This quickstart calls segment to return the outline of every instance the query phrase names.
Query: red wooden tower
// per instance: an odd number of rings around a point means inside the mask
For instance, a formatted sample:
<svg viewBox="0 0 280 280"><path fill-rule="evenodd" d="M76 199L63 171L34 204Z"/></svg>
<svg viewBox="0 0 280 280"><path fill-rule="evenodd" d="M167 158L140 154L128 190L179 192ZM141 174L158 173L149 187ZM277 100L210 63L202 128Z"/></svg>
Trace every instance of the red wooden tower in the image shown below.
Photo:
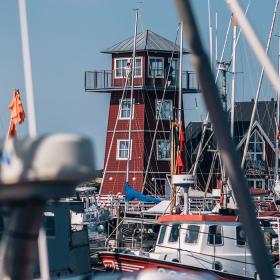
<svg viewBox="0 0 280 280"><path fill-rule="evenodd" d="M147 30L136 35L136 46L133 95L133 103L130 102L131 92L131 77L129 71L129 63L132 57L134 37L129 38L101 52L112 55L112 65L111 70L97 71L89 71L85 73L85 90L92 92L106 92L111 94L107 132L103 182L101 188L101 194L124 192L124 183L126 182L128 151L130 145L131 153L128 175L129 184L136 190L152 195L164 195L168 190L166 176L170 171L170 120L175 117L178 100L178 92L179 46L151 31ZM197 84L193 72L182 71L182 93L197 93ZM132 110L131 131L131 140L129 146L129 124L130 110ZM152 145L155 132L156 133L154 145ZM158 122L158 130L154 130Z"/></svg>

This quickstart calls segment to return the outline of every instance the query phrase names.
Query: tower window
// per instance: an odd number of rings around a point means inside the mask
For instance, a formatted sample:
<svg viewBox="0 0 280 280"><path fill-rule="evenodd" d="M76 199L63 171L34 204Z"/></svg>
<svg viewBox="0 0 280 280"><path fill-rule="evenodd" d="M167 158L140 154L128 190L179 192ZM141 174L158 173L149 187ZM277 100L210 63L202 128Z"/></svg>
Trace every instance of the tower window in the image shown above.
<svg viewBox="0 0 280 280"><path fill-rule="evenodd" d="M131 74L131 69L132 59L130 58L116 58L115 61L115 78L126 78L127 76L127 75ZM142 77L142 58L140 57L136 57L135 60L135 69L134 76L137 77Z"/></svg>
<svg viewBox="0 0 280 280"><path fill-rule="evenodd" d="M116 159L119 160L126 160L128 159L129 149L129 140L125 139L117 140L117 155ZM132 140L131 142L130 149L132 146ZM131 158L131 152L130 154L130 160ZM132 150L131 148L130 150Z"/></svg>
<svg viewBox="0 0 280 280"><path fill-rule="evenodd" d="M171 150L171 147L170 140L160 139L161 140L157 140L157 160L170 160L171 156L170 154Z"/></svg>
<svg viewBox="0 0 280 280"><path fill-rule="evenodd" d="M132 107L131 105L131 100L129 99L122 99L124 100L120 100L119 118L120 119L128 119L130 118L131 108L132 108L132 113L131 117L133 120L134 108L134 102L132 102Z"/></svg>
<svg viewBox="0 0 280 280"><path fill-rule="evenodd" d="M173 116L172 100L166 100L160 101L162 100L156 100L156 119L169 120L171 120Z"/></svg>
<svg viewBox="0 0 280 280"><path fill-rule="evenodd" d="M149 57L149 72L148 70L149 75L147 75L151 78L163 78L164 76L164 58L160 57Z"/></svg>

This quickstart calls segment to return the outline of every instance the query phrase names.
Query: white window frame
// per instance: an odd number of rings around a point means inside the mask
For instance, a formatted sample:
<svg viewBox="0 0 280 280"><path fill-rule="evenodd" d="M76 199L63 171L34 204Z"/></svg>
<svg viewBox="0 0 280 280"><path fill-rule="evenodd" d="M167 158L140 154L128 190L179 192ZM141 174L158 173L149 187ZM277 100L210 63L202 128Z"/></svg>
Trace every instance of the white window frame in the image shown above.
<svg viewBox="0 0 280 280"><path fill-rule="evenodd" d="M164 57L156 57L152 56L150 57L149 55L148 60L148 77L151 78L164 78ZM150 75L150 60L153 59L157 59L162 61L162 75L156 76L155 77L152 75Z"/></svg>
<svg viewBox="0 0 280 280"><path fill-rule="evenodd" d="M170 140L168 139L157 139L156 142L157 140L156 144L157 160L160 161L170 161L171 157L171 142L170 145L170 158L159 158L159 147L158 142L160 141L164 141L168 142L166 141L170 142Z"/></svg>
<svg viewBox="0 0 280 280"><path fill-rule="evenodd" d="M120 158L119 156L120 146L120 142L123 141L129 141L129 139L117 139L117 147L116 160L128 160L128 157L124 158ZM132 138L130 141L130 150L129 155L131 161L132 149Z"/></svg>
<svg viewBox="0 0 280 280"><path fill-rule="evenodd" d="M255 142L255 138L254 140L254 142L249 141L249 146L251 142L252 143L254 144L254 151L252 152L251 153L248 149L247 155L248 155L248 159L251 159L256 161L257 160L256 157L257 154L262 154L262 160L265 161L265 155L266 157L265 150L265 143L264 139L260 133L256 130L251 134L250 139L254 136L254 138L256 133L257 134L261 140L262 142L262 148L262 152L257 152L255 151L256 143L261 143L261 142ZM253 158L249 158L251 157L249 155L253 155Z"/></svg>
<svg viewBox="0 0 280 280"><path fill-rule="evenodd" d="M170 117L172 118L162 118L161 116L161 112L157 110L158 102L161 102L162 100L155 99L157 100L155 100L155 104L156 120L160 119L158 120L169 120L173 118L173 100L171 99L167 99L163 100L164 103L166 101L171 102L171 113L170 111L171 116Z"/></svg>
<svg viewBox="0 0 280 280"><path fill-rule="evenodd" d="M123 117L121 116L122 108L122 101L130 101L130 99L126 98L128 99L123 99L121 100L120 98L119 103L119 108L118 119L123 120L128 120L131 118L129 117ZM134 119L134 109L135 99L133 99L132 104L132 108L131 106L132 111L132 115L131 119Z"/></svg>
<svg viewBox="0 0 280 280"><path fill-rule="evenodd" d="M122 60L127 60L127 62L132 60L132 58L130 57L121 57L119 58L114 58L114 78L117 79L123 79L127 77L122 75L121 76L117 76L116 73L117 67L116 69L117 61ZM140 59L140 63L141 67L140 69L141 74L140 75L136 75L134 72L134 77L137 78L141 78L143 75L142 58L142 57L138 56L140 57L135 57L135 63L136 65L136 60L139 59Z"/></svg>

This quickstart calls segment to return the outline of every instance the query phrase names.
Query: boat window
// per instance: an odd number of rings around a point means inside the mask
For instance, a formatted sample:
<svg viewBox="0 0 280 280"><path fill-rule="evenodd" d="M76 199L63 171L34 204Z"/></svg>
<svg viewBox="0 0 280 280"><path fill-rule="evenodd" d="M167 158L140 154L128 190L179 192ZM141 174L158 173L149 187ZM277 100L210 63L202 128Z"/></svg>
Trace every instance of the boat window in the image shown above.
<svg viewBox="0 0 280 280"><path fill-rule="evenodd" d="M172 242L177 242L177 241L179 237L179 224L176 224L172 225L172 226L169 238L169 240L167 241Z"/></svg>
<svg viewBox="0 0 280 280"><path fill-rule="evenodd" d="M200 226L196 225L188 225L187 229L186 230L185 243L197 243L198 238L200 229Z"/></svg>
<svg viewBox="0 0 280 280"><path fill-rule="evenodd" d="M208 240L208 244L211 245L222 245L223 243L222 230L222 226L220 225L213 225L209 226Z"/></svg>
<svg viewBox="0 0 280 280"><path fill-rule="evenodd" d="M53 212L45 212L44 214L44 218L43 222L46 233L47 236L51 236L54 237L55 235L55 216Z"/></svg>
<svg viewBox="0 0 280 280"><path fill-rule="evenodd" d="M164 240L165 234L166 233L167 225L163 225L161 228L159 237L158 242L158 244L162 244Z"/></svg>
<svg viewBox="0 0 280 280"><path fill-rule="evenodd" d="M236 229L236 237L237 245L242 246L244 246L246 243L246 236L244 228L241 226L237 226Z"/></svg>

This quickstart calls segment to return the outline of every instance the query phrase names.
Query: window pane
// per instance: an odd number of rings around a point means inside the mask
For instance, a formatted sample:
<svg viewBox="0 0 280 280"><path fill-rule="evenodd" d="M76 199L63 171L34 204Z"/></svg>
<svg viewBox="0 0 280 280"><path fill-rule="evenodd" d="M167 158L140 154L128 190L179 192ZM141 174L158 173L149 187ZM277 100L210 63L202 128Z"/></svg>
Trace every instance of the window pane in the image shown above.
<svg viewBox="0 0 280 280"><path fill-rule="evenodd" d="M130 118L131 105L131 101L129 99L125 100L127 99L123 100L122 101L120 107L121 107L120 110L120 118L126 119Z"/></svg>
<svg viewBox="0 0 280 280"><path fill-rule="evenodd" d="M186 232L185 242L188 243L197 243L198 238L199 234L200 227L196 225L188 225Z"/></svg>
<svg viewBox="0 0 280 280"><path fill-rule="evenodd" d="M47 237L48 236L55 236L55 218L54 214L52 217L51 215L45 216L44 214L44 218L43 222Z"/></svg>
<svg viewBox="0 0 280 280"><path fill-rule="evenodd" d="M236 235L237 245L244 246L246 242L246 237L244 229L242 226L237 226L236 229Z"/></svg>
<svg viewBox="0 0 280 280"><path fill-rule="evenodd" d="M158 156L157 154L158 160L169 160L170 158L170 150L171 152L170 147L171 149L170 145L170 141L168 140L159 140L157 141L158 145L158 150L157 148Z"/></svg>
<svg viewBox="0 0 280 280"><path fill-rule="evenodd" d="M163 242L167 227L167 225L163 225L161 228L159 237L158 242L158 244L162 244Z"/></svg>
<svg viewBox="0 0 280 280"><path fill-rule="evenodd" d="M128 153L129 141L127 140L122 140L118 142L118 158L121 159L128 159Z"/></svg>
<svg viewBox="0 0 280 280"><path fill-rule="evenodd" d="M253 188L254 186L254 180L248 180L247 183L248 181L248 186L249 188Z"/></svg>
<svg viewBox="0 0 280 280"><path fill-rule="evenodd" d="M222 226L220 225L213 225L209 226L208 243L208 244L213 245L221 245L223 243L222 232Z"/></svg>
<svg viewBox="0 0 280 280"><path fill-rule="evenodd" d="M168 120L172 119L172 114L173 116L172 109L172 100L168 100L160 101L162 100L157 100L156 103L156 116L157 120L159 118L164 120Z"/></svg>
<svg viewBox="0 0 280 280"><path fill-rule="evenodd" d="M263 150L263 144L261 143L256 143L255 146L255 152L261 152L262 154Z"/></svg>
<svg viewBox="0 0 280 280"><path fill-rule="evenodd" d="M150 58L149 61L149 76L156 77L163 76L163 59L161 58Z"/></svg>
<svg viewBox="0 0 280 280"><path fill-rule="evenodd" d="M167 241L172 242L176 242L178 240L179 236L179 224L176 224L172 225L172 226L169 238L169 240Z"/></svg>
<svg viewBox="0 0 280 280"><path fill-rule="evenodd" d="M263 181L261 180L256 180L256 188L262 188L263 186Z"/></svg>
<svg viewBox="0 0 280 280"><path fill-rule="evenodd" d="M255 155L255 159L258 161L262 161L263 159L263 154L261 153L256 153Z"/></svg>

